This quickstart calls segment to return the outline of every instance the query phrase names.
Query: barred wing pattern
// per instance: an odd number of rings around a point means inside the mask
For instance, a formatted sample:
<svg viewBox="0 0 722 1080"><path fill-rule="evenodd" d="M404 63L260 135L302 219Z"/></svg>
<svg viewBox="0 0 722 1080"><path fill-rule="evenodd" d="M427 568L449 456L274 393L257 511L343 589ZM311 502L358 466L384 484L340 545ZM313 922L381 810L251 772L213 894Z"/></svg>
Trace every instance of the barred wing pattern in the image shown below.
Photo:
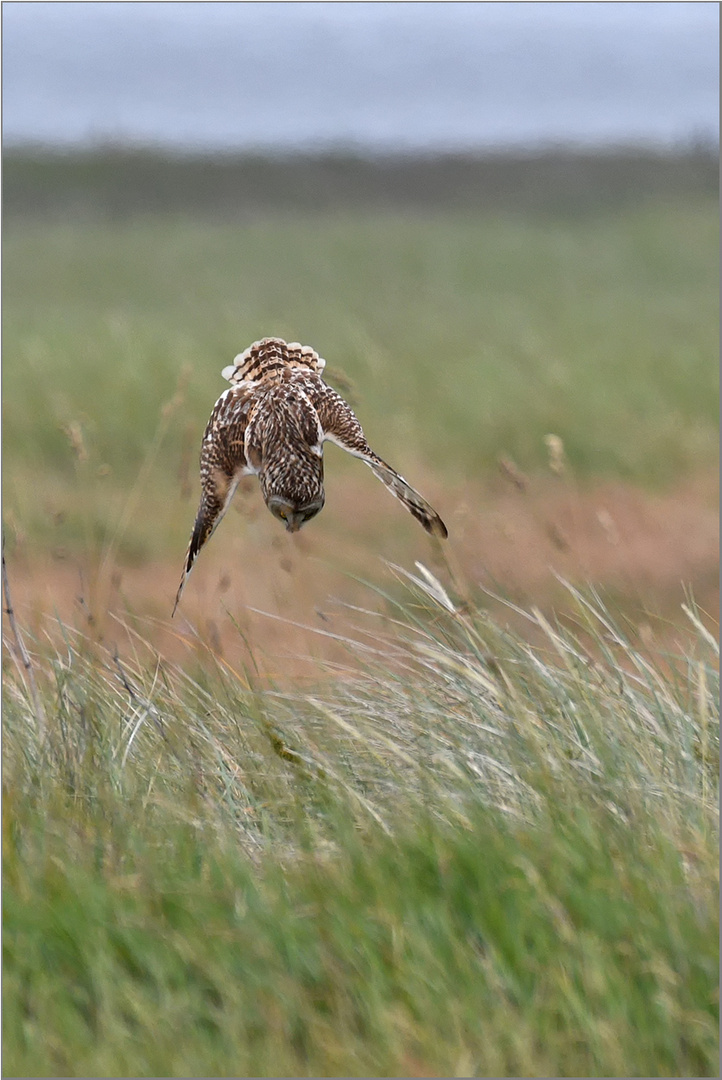
<svg viewBox="0 0 722 1080"><path fill-rule="evenodd" d="M201 499L188 547L181 581L178 589L172 615L176 611L184 587L198 554L226 513L241 477L252 471L247 465L244 448L246 427L253 404L250 393L243 388L233 388L224 392L216 403L204 433L200 455Z"/></svg>
<svg viewBox="0 0 722 1080"><path fill-rule="evenodd" d="M443 538L448 537L448 532L441 518L425 499L398 473L373 451L366 440L361 425L351 409L339 394L319 379L322 389L314 401L324 434L324 438L333 442L348 452L364 461L389 491L406 506L411 513L430 534Z"/></svg>

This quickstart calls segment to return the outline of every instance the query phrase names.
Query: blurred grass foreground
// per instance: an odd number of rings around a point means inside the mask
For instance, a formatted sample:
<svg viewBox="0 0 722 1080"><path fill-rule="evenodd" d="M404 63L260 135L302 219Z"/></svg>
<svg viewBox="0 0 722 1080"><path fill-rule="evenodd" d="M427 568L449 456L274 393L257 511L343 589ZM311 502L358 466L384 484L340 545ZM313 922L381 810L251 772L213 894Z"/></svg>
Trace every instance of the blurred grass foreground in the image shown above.
<svg viewBox="0 0 722 1080"><path fill-rule="evenodd" d="M704 147L666 155L643 151L429 159L209 159L103 149L75 155L9 150L4 161L3 526L14 627L5 616L3 664L4 1076L471 1075L718 1075L718 648L709 608L717 589L718 163ZM443 553L356 462L328 453L326 509L297 538L286 537L249 489L199 560L174 624L168 620L195 506L197 448L225 366L242 347L270 333L313 345L328 359L329 381L352 399L372 444L431 499L451 528ZM630 625L610 612L635 595Z"/></svg>

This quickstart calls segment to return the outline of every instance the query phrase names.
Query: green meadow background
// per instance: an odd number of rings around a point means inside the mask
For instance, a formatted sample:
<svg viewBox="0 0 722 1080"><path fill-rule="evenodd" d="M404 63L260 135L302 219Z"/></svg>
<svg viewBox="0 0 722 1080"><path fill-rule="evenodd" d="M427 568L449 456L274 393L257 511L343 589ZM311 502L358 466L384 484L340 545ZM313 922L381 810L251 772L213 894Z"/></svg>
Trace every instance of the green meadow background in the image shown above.
<svg viewBox="0 0 722 1080"><path fill-rule="evenodd" d="M4 1075L297 1075L717 1075L717 641L691 599L679 617L688 629L686 649L650 655L592 592L570 590L567 629L531 607L528 635L504 630L455 583L416 572L369 584L369 600L386 606L376 622L359 612L343 670L320 669L315 685L271 684L212 655L187 670L163 660L147 642L123 660L77 625L61 624L52 640L20 625L29 660L6 619L4 662ZM547 433L557 434L579 488L607 479L655 494L715 470L718 444L718 225L716 161L701 147L666 156L643 152L371 161L348 157L208 160L106 150L68 156L12 151L3 164L3 512L8 581L52 550L136 566L182 556L192 513L183 495L210 407L223 386L219 370L253 340L271 333L312 345L328 360L330 378L357 406L370 441L384 457L449 485L484 482L503 456L532 477L548 469Z"/></svg>
<svg viewBox="0 0 722 1080"><path fill-rule="evenodd" d="M159 556L186 540L188 508L173 497L179 461L196 457L199 434L222 387L220 371L246 344L270 333L314 345L351 393L372 443L391 460L413 456L449 480L485 477L506 454L524 471L546 467L545 434L558 433L579 479L606 477L664 488L717 460L718 229L713 166L703 153L682 157L548 157L481 162L450 160L445 174L439 161L359 167L347 160L206 163L123 154L47 159L8 155L5 167L3 371L5 502L30 542L72 544L89 494L77 488L79 438L103 489L91 494L94 535L116 529L124 497L155 446L144 489L158 512L135 515L123 530L127 556ZM58 529L38 490L64 509L65 525ZM173 421L163 425L163 409L175 397Z"/></svg>

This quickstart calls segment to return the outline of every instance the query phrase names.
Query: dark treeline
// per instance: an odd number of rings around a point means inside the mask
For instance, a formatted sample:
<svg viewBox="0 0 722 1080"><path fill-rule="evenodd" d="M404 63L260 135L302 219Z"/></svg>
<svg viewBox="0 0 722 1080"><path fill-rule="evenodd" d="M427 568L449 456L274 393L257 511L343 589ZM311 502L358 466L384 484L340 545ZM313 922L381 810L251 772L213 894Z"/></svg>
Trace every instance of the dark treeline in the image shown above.
<svg viewBox="0 0 722 1080"><path fill-rule="evenodd" d="M665 153L642 149L596 151L546 150L542 152L493 153L484 156L458 155L372 157L341 153L270 156L230 154L209 156L117 148L99 148L62 152L43 149L10 149L3 158L3 210L7 218L82 219L124 219L146 215L173 214L230 219L258 213L367 209L421 212L440 209L574 213L614 208L648 199L709 196L717 192L719 172L716 150L701 146Z"/></svg>

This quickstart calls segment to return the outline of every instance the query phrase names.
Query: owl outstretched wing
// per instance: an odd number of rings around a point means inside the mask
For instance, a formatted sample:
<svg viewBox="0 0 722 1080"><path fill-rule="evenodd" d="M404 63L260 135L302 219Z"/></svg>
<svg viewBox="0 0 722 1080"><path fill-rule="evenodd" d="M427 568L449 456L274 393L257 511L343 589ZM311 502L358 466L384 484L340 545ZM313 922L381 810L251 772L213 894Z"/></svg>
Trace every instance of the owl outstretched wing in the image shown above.
<svg viewBox="0 0 722 1080"><path fill-rule="evenodd" d="M338 393L324 383L320 378L315 378L314 392L310 395L319 417L324 437L365 462L389 491L404 504L429 534L445 539L448 535L448 530L439 515L421 495L399 474L373 451L366 440L361 425L352 410Z"/></svg>
<svg viewBox="0 0 722 1080"><path fill-rule="evenodd" d="M173 610L175 614L183 589L197 556L220 522L229 506L240 479L244 474L254 471L248 466L244 450L245 432L255 404L252 390L243 386L236 386L225 391L217 401L206 428L201 446L200 471L202 488L200 502L186 556L184 567Z"/></svg>

